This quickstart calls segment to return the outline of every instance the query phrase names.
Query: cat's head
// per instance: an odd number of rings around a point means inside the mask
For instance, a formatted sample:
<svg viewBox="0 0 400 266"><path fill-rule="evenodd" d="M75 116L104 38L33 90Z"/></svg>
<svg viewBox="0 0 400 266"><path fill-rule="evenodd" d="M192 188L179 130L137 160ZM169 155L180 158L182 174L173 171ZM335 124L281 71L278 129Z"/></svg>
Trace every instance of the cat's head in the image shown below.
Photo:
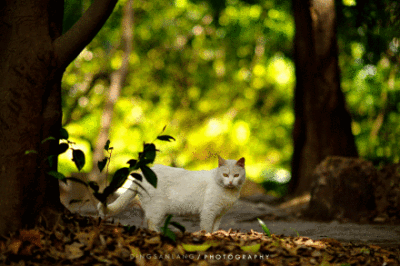
<svg viewBox="0 0 400 266"><path fill-rule="evenodd" d="M245 180L246 175L245 170L245 160L246 159L242 158L236 161L237 160L226 160L218 156L217 180L218 184L226 188L236 189L241 188Z"/></svg>

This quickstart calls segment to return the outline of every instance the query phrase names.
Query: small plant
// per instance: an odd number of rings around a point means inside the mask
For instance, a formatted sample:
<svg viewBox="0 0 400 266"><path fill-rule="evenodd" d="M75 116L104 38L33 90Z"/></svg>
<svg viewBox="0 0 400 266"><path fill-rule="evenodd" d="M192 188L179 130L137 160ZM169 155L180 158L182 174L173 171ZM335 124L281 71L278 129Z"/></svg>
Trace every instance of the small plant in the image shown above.
<svg viewBox="0 0 400 266"><path fill-rule="evenodd" d="M157 176L148 165L153 163L155 159L157 150L155 145L152 143L143 143L143 152L139 152L138 159L132 159L128 161L129 167L124 167L117 170L112 177L109 185L101 192L99 192L100 187L97 183L92 181L86 182L76 178L70 177L66 177L61 173L57 171L51 171L47 174L58 179L64 182L71 181L77 182L93 190L93 194L102 204L106 205L107 198L123 185L129 176L131 176L135 179L132 181L145 190L138 182L142 182L142 175L130 172L140 169L145 178L153 187L157 188ZM83 151L73 148L74 143L68 140L69 136L68 132L62 127L59 134L60 143L55 153L48 158L50 165L54 161L54 157L66 152L70 147L72 150L72 160L79 171L85 166L85 155ZM101 173L107 165L107 175L108 173L108 168L112 155L113 147L110 147L110 142L108 139L103 149L110 155L97 163L97 167ZM167 141L175 140L174 138L168 135L162 135L166 127L165 125L162 131L156 140ZM42 141L42 143L51 140L57 140L53 137L50 137ZM33 153L36 151L27 151L26 154Z"/></svg>
<svg viewBox="0 0 400 266"><path fill-rule="evenodd" d="M257 218L260 225L265 233L268 237L271 237L271 234L268 228L264 222L259 218Z"/></svg>
<svg viewBox="0 0 400 266"><path fill-rule="evenodd" d="M296 231L297 237L301 237L300 236L299 232L295 229L291 227L289 228L292 229L295 233Z"/></svg>
<svg viewBox="0 0 400 266"><path fill-rule="evenodd" d="M163 235L169 238L175 242L176 240L176 236L174 232L170 229L169 230L169 225L172 225L177 228L183 233L186 231L185 227L177 222L173 221L171 221L172 216L171 214L167 216L163 227L161 227L161 231Z"/></svg>

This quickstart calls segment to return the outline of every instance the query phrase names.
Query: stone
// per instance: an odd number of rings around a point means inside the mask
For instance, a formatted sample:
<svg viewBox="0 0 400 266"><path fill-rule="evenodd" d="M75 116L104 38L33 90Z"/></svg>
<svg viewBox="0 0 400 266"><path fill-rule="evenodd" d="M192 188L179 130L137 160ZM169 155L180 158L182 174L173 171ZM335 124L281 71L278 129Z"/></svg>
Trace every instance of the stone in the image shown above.
<svg viewBox="0 0 400 266"><path fill-rule="evenodd" d="M374 188L371 182L377 178L377 171L371 162L362 159L333 156L327 158L317 166L313 174L313 180L310 203L305 215L311 218L325 220L331 220L335 219L362 222L367 220L375 208Z"/></svg>

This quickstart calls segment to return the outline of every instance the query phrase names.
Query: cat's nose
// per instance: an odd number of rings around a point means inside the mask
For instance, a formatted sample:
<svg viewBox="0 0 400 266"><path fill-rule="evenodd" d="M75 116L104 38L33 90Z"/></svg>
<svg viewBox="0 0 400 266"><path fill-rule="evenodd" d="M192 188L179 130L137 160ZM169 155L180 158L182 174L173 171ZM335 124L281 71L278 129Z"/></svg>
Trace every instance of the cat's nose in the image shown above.
<svg viewBox="0 0 400 266"><path fill-rule="evenodd" d="M229 184L232 185L232 181L229 181Z"/></svg>

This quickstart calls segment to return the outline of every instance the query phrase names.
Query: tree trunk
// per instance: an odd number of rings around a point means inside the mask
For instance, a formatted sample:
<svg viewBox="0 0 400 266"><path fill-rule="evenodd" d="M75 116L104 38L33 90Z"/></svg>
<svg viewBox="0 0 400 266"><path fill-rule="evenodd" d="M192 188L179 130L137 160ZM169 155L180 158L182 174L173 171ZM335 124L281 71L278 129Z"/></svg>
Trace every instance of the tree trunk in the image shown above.
<svg viewBox="0 0 400 266"><path fill-rule="evenodd" d="M336 34L336 21L334 0L293 0L294 15L296 28L295 45L296 84L294 109L295 113L295 122L293 131L294 147L294 152L292 160L292 177L289 187L290 195L299 195L310 191L311 181L311 175L317 165L328 155L351 156L358 156L353 135L351 131L351 117L346 108L345 99L340 87L340 76L338 64L338 54Z"/></svg>
<svg viewBox="0 0 400 266"><path fill-rule="evenodd" d="M50 6L54 13L50 17L46 8L50 5L49 1L7 1L7 8L0 9L2 21L0 31L3 35L0 47L0 76L0 135L0 193L1 197L0 206L0 232L3 233L8 230L14 230L26 223L34 222L37 215L43 210L60 209L58 189L58 181L45 176L45 172L49 170L49 164L45 161L58 142L50 141L41 145L41 141L50 136L57 136L61 125L61 73L57 73L53 67L56 63L52 41L60 35L63 10L62 3L57 6ZM28 150L36 152L24 154Z"/></svg>
<svg viewBox="0 0 400 266"><path fill-rule="evenodd" d="M65 68L93 38L111 13L116 2L115 0L95 0L93 4L70 30L61 36L63 12L63 1L38 0L25 0L15 1L7 0L0 3L0 77L0 164L0 235L25 226L32 226L40 215L51 225L62 208L59 197L58 180L45 174L50 170L56 170L56 160L52 160L52 167L47 158L54 153L58 145L58 137L61 126L61 79ZM41 142L52 135L56 140L48 140L42 144Z"/></svg>

